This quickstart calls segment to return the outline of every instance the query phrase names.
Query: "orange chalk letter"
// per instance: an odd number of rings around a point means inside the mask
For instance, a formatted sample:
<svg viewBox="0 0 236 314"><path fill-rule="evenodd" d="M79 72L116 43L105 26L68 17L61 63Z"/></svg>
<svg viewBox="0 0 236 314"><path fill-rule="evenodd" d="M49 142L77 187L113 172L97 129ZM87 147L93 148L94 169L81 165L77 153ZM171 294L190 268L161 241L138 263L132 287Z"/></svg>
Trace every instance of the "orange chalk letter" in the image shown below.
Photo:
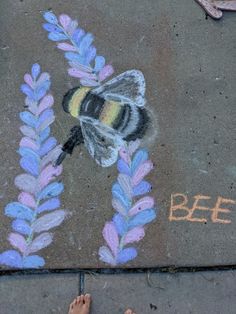
<svg viewBox="0 0 236 314"><path fill-rule="evenodd" d="M231 223L231 220L226 219L222 219L218 218L218 213L229 213L230 211L230 210L226 208L222 208L220 207L223 203L228 204L236 204L236 201L235 201L231 199L227 199L220 197L218 197L216 204L214 208L212 208L212 213L211 218L213 223L220 223L227 224Z"/></svg>
<svg viewBox="0 0 236 314"><path fill-rule="evenodd" d="M186 205L188 201L188 199L186 195L178 193L174 194L171 194L171 202L170 211L169 220L172 221L182 221L187 220L188 215L190 210ZM174 216L174 212L178 210L182 210L187 211L186 215L184 216ZM181 203L174 205L174 202L176 198L180 198L180 196L183 200Z"/></svg>
<svg viewBox="0 0 236 314"><path fill-rule="evenodd" d="M207 219L203 218L193 218L192 216L195 210L204 210L206 211L211 209L209 207L199 206L198 204L199 200L208 200L212 197L201 195L197 195L195 196L194 197L195 200L192 207L187 217L187 220L193 222L207 222Z"/></svg>

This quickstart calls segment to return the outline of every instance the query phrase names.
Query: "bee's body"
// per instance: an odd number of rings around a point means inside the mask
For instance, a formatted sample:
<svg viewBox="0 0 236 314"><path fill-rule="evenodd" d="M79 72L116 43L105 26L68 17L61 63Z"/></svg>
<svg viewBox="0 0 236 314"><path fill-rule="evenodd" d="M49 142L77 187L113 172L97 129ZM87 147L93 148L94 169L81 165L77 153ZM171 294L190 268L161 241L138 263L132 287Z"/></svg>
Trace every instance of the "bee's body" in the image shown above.
<svg viewBox="0 0 236 314"><path fill-rule="evenodd" d="M109 166L114 163L117 158L117 154L124 141L130 141L138 138L142 138L147 127L148 117L146 109L138 105L124 95L129 82L126 77L126 84L122 87L126 89L119 92L120 85L120 81L119 77L124 77L128 73L137 79L137 75L143 79L141 82L134 82L137 84L144 84L144 80L141 72L134 70L124 73L99 88L93 89L89 87L77 87L68 91L63 100L63 109L79 120L78 132L80 138L82 135L86 145L91 155L95 158L97 162L103 166ZM138 85L140 94L133 95L138 99L144 91L140 91ZM68 149L64 147L63 151L71 153L73 149ZM78 144L71 140L73 147ZM114 93L113 90L114 88L119 90ZM82 142L82 139L77 140L78 143ZM144 105L144 98L140 99L140 103L142 99ZM145 86L141 86L145 91ZM135 83L131 81L132 85ZM112 90L110 86L112 84ZM72 137L75 139L75 135Z"/></svg>

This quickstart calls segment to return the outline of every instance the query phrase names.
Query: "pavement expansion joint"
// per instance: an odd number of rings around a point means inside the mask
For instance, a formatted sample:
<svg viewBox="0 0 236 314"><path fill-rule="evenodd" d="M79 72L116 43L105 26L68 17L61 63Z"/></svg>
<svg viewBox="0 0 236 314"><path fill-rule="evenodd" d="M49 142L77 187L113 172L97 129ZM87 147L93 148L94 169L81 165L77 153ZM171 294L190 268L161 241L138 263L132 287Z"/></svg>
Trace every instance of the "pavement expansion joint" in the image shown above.
<svg viewBox="0 0 236 314"><path fill-rule="evenodd" d="M4 270L0 272L0 276L28 275L45 274L67 274L71 273L80 274L79 283L80 290L83 290L84 278L85 274L95 275L104 274L115 275L120 274L124 274L157 273L167 273L171 274L178 273L188 273L222 271L229 271L236 270L236 265L217 265L215 266L190 266L192 267L185 266L181 267L169 266L162 267L142 268L109 268L77 269L74 268L70 269L58 269L26 270Z"/></svg>

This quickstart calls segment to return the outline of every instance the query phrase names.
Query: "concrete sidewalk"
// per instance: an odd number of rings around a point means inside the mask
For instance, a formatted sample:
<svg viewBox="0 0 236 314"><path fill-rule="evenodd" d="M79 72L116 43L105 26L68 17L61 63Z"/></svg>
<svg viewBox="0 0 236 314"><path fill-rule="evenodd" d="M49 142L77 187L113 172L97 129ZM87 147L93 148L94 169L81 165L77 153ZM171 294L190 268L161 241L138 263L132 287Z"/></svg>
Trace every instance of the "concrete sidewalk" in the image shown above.
<svg viewBox="0 0 236 314"><path fill-rule="evenodd" d="M105 275L91 274L85 275L83 287L80 287L79 280L79 274L64 274L32 275L6 276L0 277L0 314L67 314L68 305L74 297L78 295L81 288L84 288L84 293L88 292L92 294L93 301L91 314L122 314L127 307L131 307L139 314L232 314L236 314L236 271L213 271L209 272L167 274L166 273Z"/></svg>

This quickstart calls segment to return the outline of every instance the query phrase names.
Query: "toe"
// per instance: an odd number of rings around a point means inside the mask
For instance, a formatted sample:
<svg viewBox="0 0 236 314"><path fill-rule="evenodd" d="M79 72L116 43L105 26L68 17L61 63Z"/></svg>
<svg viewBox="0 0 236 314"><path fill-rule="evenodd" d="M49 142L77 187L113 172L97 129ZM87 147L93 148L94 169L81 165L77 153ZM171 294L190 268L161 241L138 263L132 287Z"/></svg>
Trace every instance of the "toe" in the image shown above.
<svg viewBox="0 0 236 314"><path fill-rule="evenodd" d="M80 301L83 305L85 302L85 297L86 296L82 295L80 297Z"/></svg>
<svg viewBox="0 0 236 314"><path fill-rule="evenodd" d="M134 313L131 309L127 309L124 314L134 314Z"/></svg>
<svg viewBox="0 0 236 314"><path fill-rule="evenodd" d="M91 295L90 294L86 294L84 298L85 305L88 307L90 306L91 300Z"/></svg>

